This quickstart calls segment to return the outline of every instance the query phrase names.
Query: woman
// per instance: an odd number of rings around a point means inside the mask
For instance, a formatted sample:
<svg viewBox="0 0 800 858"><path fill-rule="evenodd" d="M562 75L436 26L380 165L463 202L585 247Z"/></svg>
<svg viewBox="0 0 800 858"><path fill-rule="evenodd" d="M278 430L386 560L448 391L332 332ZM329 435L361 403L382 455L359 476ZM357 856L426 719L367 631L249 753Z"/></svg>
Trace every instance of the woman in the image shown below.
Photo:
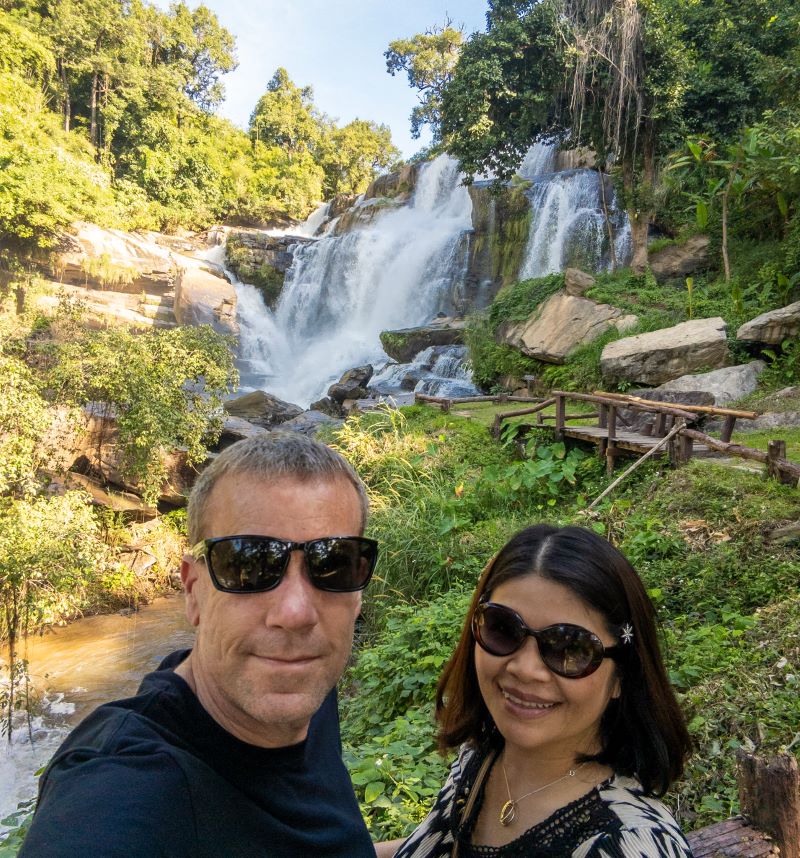
<svg viewBox="0 0 800 858"><path fill-rule="evenodd" d="M681 773L690 742L683 717L667 679L658 645L653 608L641 582L626 558L603 538L583 528L540 525L522 530L501 550L482 575L456 649L438 684L437 705L441 749L462 747L431 813L396 853L397 858L430 858L434 856L571 856L575 858L691 857L691 852L673 817L658 799Z"/></svg>

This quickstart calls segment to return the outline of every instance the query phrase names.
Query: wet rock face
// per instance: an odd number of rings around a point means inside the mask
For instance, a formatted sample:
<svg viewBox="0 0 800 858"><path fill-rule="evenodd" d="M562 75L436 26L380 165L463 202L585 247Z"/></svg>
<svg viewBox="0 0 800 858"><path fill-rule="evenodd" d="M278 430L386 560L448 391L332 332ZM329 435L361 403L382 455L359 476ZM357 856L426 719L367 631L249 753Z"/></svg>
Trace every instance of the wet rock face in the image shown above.
<svg viewBox="0 0 800 858"><path fill-rule="evenodd" d="M737 332L737 339L742 341L778 345L787 339L798 336L800 332L800 301L798 301L779 309L762 314L741 326Z"/></svg>
<svg viewBox="0 0 800 858"><path fill-rule="evenodd" d="M209 324L220 334L234 336L238 335L239 331L236 315L236 293L234 287L224 279L198 265L181 270L175 285L174 312L177 322L182 325L196 325Z"/></svg>
<svg viewBox="0 0 800 858"><path fill-rule="evenodd" d="M400 170L376 178L369 186L364 195L365 200L381 197L408 199L414 191L422 163L405 164Z"/></svg>
<svg viewBox="0 0 800 858"><path fill-rule="evenodd" d="M261 390L257 390L224 403L225 412L230 415L245 420L254 425L269 429L285 423L303 412L301 407L284 401Z"/></svg>
<svg viewBox="0 0 800 858"><path fill-rule="evenodd" d="M308 243L311 239L294 236L271 236L259 231L231 230L228 235L226 246L226 257L228 266L240 280L257 287L261 291L267 306L273 307L278 299L284 284L285 273L294 261L293 249L296 245Z"/></svg>
<svg viewBox="0 0 800 858"><path fill-rule="evenodd" d="M614 383L621 381L658 385L687 374L706 369L723 367L728 359L726 336L726 322L720 317L685 322L672 327L621 339L610 343L603 350L600 363L602 375L607 382Z"/></svg>

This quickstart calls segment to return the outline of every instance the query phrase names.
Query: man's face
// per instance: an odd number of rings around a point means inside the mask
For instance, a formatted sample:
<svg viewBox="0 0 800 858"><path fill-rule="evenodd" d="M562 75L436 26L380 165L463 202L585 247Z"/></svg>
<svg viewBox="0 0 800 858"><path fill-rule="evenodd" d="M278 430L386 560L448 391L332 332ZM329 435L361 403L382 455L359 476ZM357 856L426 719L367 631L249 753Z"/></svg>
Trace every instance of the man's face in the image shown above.
<svg viewBox="0 0 800 858"><path fill-rule="evenodd" d="M220 725L242 740L265 747L289 745L304 739L310 719L341 675L351 651L354 623L361 606L361 593L329 593L313 587L306 573L303 552L293 551L284 577L275 589L262 593L230 594L215 589L203 560L184 557L181 572L186 592L187 617L197 628L197 640L186 669L178 671L189 679L204 707ZM361 511L356 490L345 478L305 481L292 477L268 480L234 474L222 477L212 490L204 518L203 536L207 538L234 535L269 535L283 540L303 542L324 537L358 535L361 531Z"/></svg>

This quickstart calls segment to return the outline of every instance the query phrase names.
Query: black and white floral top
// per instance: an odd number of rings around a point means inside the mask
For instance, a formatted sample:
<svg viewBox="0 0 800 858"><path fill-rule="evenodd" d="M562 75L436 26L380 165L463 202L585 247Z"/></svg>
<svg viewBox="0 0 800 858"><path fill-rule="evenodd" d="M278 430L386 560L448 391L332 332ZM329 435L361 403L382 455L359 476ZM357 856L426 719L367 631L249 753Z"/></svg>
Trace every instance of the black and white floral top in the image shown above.
<svg viewBox="0 0 800 858"><path fill-rule="evenodd" d="M395 858L443 858L450 855L456 838L459 842L459 858L692 858L691 850L675 820L662 802L643 795L640 784L634 779L616 775L596 787L584 796L558 810L547 819L521 834L516 840L497 848L471 844L471 836L483 798L479 793L470 819L461 819L466 798L484 757L471 748L464 747L456 760L431 812L397 851Z"/></svg>

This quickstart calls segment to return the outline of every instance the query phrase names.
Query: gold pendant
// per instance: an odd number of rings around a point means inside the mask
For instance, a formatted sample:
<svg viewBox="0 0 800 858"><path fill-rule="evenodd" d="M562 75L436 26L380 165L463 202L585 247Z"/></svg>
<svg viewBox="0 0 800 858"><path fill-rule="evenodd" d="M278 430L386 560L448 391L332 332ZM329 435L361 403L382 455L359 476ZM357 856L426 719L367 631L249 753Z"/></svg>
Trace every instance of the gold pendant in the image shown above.
<svg viewBox="0 0 800 858"><path fill-rule="evenodd" d="M516 816L516 802L512 800L509 800L502 806L499 821L505 827L509 826L514 820Z"/></svg>

